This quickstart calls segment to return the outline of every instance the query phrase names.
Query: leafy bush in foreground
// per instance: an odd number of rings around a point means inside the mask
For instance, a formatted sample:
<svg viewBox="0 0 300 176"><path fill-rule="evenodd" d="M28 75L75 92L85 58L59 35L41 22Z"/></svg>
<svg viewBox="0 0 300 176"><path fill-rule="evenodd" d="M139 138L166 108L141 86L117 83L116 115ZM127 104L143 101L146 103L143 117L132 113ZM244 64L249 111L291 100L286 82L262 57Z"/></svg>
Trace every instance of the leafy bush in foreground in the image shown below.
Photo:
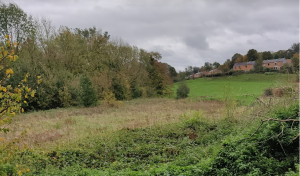
<svg viewBox="0 0 300 176"><path fill-rule="evenodd" d="M210 173L212 175L243 175L247 174L258 175L281 175L290 170L296 171L295 165L299 162L299 137L295 138L299 132L299 122L286 122L281 123L276 121L270 121L267 123L263 123L261 127L252 139L247 139L243 141L239 141L232 143L224 143L224 148L220 151L213 164L213 168ZM298 113L299 111L299 105L288 108L277 110L272 116L281 120L288 119L299 119Z"/></svg>

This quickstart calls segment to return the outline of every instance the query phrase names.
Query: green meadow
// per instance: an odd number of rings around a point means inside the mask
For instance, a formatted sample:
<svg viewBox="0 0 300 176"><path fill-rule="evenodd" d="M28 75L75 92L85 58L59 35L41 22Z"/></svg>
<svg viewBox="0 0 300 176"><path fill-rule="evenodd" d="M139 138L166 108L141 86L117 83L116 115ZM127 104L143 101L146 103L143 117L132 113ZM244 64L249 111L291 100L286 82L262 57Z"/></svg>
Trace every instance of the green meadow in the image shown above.
<svg viewBox="0 0 300 176"><path fill-rule="evenodd" d="M257 97L261 96L266 88L284 86L288 84L292 81L296 79L297 75L295 74L278 74L274 75L254 74L245 74L237 76L218 77L212 78L200 78L192 80L185 81L190 89L189 98L214 99L222 99L227 93L232 95L242 102L249 103ZM176 91L179 83L176 83L173 88L174 93L174 97L176 97Z"/></svg>

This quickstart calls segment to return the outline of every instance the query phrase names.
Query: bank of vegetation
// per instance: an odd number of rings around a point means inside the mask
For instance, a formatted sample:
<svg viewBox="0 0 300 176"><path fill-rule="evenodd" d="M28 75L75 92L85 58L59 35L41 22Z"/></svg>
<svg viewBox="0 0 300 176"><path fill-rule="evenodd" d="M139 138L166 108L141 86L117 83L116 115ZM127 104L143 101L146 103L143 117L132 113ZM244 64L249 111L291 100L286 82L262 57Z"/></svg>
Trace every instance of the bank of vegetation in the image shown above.
<svg viewBox="0 0 300 176"><path fill-rule="evenodd" d="M40 110L81 105L93 105L97 104L97 100L103 100L110 101L115 100L120 101L143 97L147 97L166 96L171 94L170 89L172 82L168 69L172 66L160 62L161 56L159 53L145 50L128 44L121 39L116 38L112 39L109 34L93 27L86 29L71 29L65 26L55 29L48 20L35 20L24 12L16 4L2 4L0 8L1 12L0 36L3 42L6 35L9 35L12 42L19 43L16 47L15 52L21 59L16 60L13 64L5 63L4 67L11 66L14 72L10 79L5 82L8 85L16 86L23 79L25 74L30 74L26 83L29 87L37 87L36 81L36 77L40 76L43 80L37 89L35 97L27 100L28 104L23 106L24 110ZM85 86L88 82L91 86Z"/></svg>

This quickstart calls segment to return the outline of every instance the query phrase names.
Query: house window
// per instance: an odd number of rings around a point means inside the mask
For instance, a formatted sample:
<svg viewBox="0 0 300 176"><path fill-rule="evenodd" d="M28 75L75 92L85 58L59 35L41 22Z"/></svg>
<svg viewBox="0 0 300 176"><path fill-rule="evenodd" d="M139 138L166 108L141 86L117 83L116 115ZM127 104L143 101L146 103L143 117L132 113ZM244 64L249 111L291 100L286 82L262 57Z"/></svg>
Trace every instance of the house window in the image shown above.
<svg viewBox="0 0 300 176"><path fill-rule="evenodd" d="M245 67L247 68L247 64Z"/></svg>
<svg viewBox="0 0 300 176"><path fill-rule="evenodd" d="M273 68L277 70L279 68L275 67Z"/></svg>
<svg viewBox="0 0 300 176"><path fill-rule="evenodd" d="M276 65L277 65L276 61L275 64Z"/></svg>
<svg viewBox="0 0 300 176"><path fill-rule="evenodd" d="M240 69L241 69L240 65L239 68Z"/></svg>
<svg viewBox="0 0 300 176"><path fill-rule="evenodd" d="M268 65L269 67L269 62Z"/></svg>

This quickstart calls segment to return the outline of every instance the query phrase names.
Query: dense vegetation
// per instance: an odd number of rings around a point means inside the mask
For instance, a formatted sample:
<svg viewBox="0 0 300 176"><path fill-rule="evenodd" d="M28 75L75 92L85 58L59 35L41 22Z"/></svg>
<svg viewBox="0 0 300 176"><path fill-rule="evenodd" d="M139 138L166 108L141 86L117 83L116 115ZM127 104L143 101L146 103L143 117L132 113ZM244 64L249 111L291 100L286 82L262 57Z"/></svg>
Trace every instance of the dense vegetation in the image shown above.
<svg viewBox="0 0 300 176"><path fill-rule="evenodd" d="M294 138L299 132L299 121L292 122L285 122L269 121L265 123L259 128L261 116L257 119L244 117L228 119L227 118L217 119L211 119L203 118L201 111L193 113L195 115L188 117L183 115L181 122L168 125L149 128L127 129L123 129L113 134L103 137L95 136L80 142L72 149L56 150L44 153L38 153L30 150L20 151L14 161L22 165L26 165L31 171L25 175L67 175L71 174L76 175L179 175L279 175L296 172L297 166L299 159L299 138ZM299 103L290 105L286 108L281 108L267 112L268 117L280 120L291 119L298 119ZM6 169L6 172L10 169L15 172L13 165L8 165L3 166L2 170Z"/></svg>
<svg viewBox="0 0 300 176"><path fill-rule="evenodd" d="M211 175L295 175L299 170L299 103L296 99L299 87L293 85L297 76L270 73L264 74L233 76L218 78L204 78L177 84L172 88L172 81L181 79L172 66L159 62L161 55L156 52L150 52L125 43L120 39L112 40L109 34L95 28L84 29L61 27L56 31L47 20L35 20L24 12L15 4L0 4L0 74L1 78L0 95L1 104L0 117L0 175ZM174 97L175 90L178 99L192 97L186 100L162 99L154 100L152 107L133 105L127 111L129 118L116 114L126 109L121 107L134 102L121 102L125 100L152 97ZM28 114L29 118L11 118L16 114L28 110L43 110L80 105L91 108L83 110L67 109L64 115L51 114L54 110ZM233 61L254 60L271 57L270 53L264 53L260 57L256 50L250 49L246 57L236 53L233 60L226 61L228 70ZM292 51L286 55L294 58L297 53L293 53L299 45L295 45ZM204 65L211 68L223 67L218 63ZM164 105L166 106L158 114L154 113ZM184 106L183 111L170 114ZM43 125L46 120L56 123ZM139 117L134 117L134 112L140 112ZM204 105L199 109L199 104ZM30 132L31 127L35 128ZM35 126L30 126L34 122Z"/></svg>
<svg viewBox="0 0 300 176"><path fill-rule="evenodd" d="M83 89L79 82L83 79L91 81L91 87L95 93L91 99L103 100L113 96L117 100L129 100L133 98L145 97L164 96L171 94L169 87L172 83L168 69L174 68L166 64L159 62L161 55L156 52L150 52L140 49L135 46L131 46L120 39L112 39L108 33L95 28L83 29L72 29L62 26L56 31L49 21L43 20L34 20L24 12L16 4L0 4L1 15L0 38L8 34L12 36L12 41L18 43L15 53L22 59L16 61L12 66L14 73L11 78L5 84L16 86L23 78L25 74L29 73L28 82L25 84L31 87L36 87L36 76L41 76L43 80L36 92L36 96L28 100L28 105L23 105L25 111L29 109L47 109L80 105L82 104L86 106L81 97ZM21 27L17 24L21 23Z"/></svg>
<svg viewBox="0 0 300 176"><path fill-rule="evenodd" d="M113 132L95 133L89 137L67 145L46 150L34 150L28 149L18 150L10 162L1 166L3 172L16 173L19 169L15 168L16 163L21 168L26 168L31 171L21 170L24 175L67 175L71 174L77 175L207 175L297 175L299 156L299 137L296 137L299 132L299 102L293 98L298 94L291 89L280 97L270 96L260 101L256 101L244 108L240 105L232 87L225 85L224 89L227 93L224 102L224 108L211 108L205 113L200 110L188 114L184 113L180 116L180 120L164 125L155 125L148 127L127 127ZM64 122L68 129L77 124L81 127L80 115L71 119L67 116ZM246 75L231 78L242 85ZM223 83L218 79L210 80L216 84L210 87L220 87ZM277 78L278 82L285 83L285 86L278 85L278 89L292 84L286 83L284 78ZM200 104L199 100L192 96L190 101ZM277 88L271 87L269 91L273 93ZM210 112L222 113L216 117ZM56 118L49 114L46 119ZM256 75L266 79L267 75ZM188 86L195 80L187 81ZM158 106L167 103L162 101ZM175 104L169 105L165 108L169 108ZM55 124L54 128L61 129ZM263 88L259 92L263 95ZM131 111L138 112L130 107ZM116 111L114 106L111 111ZM33 121L36 117L32 115ZM215 105L211 104L207 108ZM273 119L283 121L274 121ZM94 131L91 127L90 131Z"/></svg>

